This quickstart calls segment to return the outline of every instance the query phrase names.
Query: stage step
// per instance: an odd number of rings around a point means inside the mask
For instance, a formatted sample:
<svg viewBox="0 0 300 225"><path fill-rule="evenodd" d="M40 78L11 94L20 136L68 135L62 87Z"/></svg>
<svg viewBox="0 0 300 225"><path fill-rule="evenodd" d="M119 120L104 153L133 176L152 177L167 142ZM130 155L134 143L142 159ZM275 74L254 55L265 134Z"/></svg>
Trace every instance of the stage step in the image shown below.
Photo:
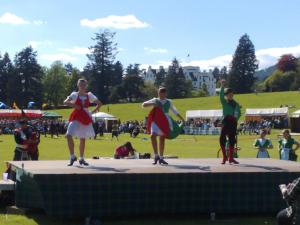
<svg viewBox="0 0 300 225"><path fill-rule="evenodd" d="M7 180L0 180L0 191L11 191L15 190L15 182L9 179Z"/></svg>

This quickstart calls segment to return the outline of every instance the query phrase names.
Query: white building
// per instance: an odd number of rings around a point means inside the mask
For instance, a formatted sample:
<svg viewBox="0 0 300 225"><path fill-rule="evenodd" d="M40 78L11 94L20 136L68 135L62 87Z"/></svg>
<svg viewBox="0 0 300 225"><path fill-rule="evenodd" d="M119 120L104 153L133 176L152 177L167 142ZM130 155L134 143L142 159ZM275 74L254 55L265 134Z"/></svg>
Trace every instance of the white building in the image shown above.
<svg viewBox="0 0 300 225"><path fill-rule="evenodd" d="M209 95L215 95L216 93L216 80L213 76L212 71L207 72L205 71L200 71L200 67L190 66L186 66L182 68L186 79L192 81L192 84L195 89L199 89L205 84L207 88ZM159 71L159 70L163 68L162 66L158 69L153 69L149 66L147 71L144 71L142 75L143 79L146 81L154 83L155 81L156 75ZM167 69L164 70L167 72Z"/></svg>

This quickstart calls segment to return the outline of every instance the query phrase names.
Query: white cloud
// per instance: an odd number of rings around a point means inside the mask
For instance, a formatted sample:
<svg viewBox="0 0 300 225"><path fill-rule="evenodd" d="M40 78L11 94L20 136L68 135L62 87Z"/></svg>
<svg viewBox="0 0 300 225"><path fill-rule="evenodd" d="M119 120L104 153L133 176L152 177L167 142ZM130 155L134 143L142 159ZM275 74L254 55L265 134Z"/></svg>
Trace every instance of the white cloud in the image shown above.
<svg viewBox="0 0 300 225"><path fill-rule="evenodd" d="M59 61L57 60L62 61L76 61L77 59L77 58L67 54L63 53L58 53L56 54L45 54L41 55L41 59L48 61Z"/></svg>
<svg viewBox="0 0 300 225"><path fill-rule="evenodd" d="M30 41L29 40L28 45L33 46L31 47L35 49L41 46L52 46L53 44L53 42L47 40L45 41Z"/></svg>
<svg viewBox="0 0 300 225"><path fill-rule="evenodd" d="M279 57L285 54L291 54L295 56L296 57L300 57L300 45L296 45L298 46L287 47L277 48L272 48L257 50L256 53L257 58L259 61L259 65L260 69L264 69L277 63Z"/></svg>
<svg viewBox="0 0 300 225"><path fill-rule="evenodd" d="M24 25L31 24L38 25L42 25L48 23L45 21L39 20L29 21L12 13L8 12L7 12L0 16L0 25L2 22L2 24L19 25Z"/></svg>
<svg viewBox="0 0 300 225"><path fill-rule="evenodd" d="M92 51L88 48L84 47L79 47L76 46L71 48L66 48L58 49L61 51L66 52L70 54L83 55L90 54L91 52Z"/></svg>
<svg viewBox="0 0 300 225"><path fill-rule="evenodd" d="M21 17L17 16L16 15L9 12L8 12L4 13L4 14L0 16L0 23L6 24L19 25L30 24L30 22L26 20Z"/></svg>
<svg viewBox="0 0 300 225"><path fill-rule="evenodd" d="M292 54L296 57L300 57L300 45L297 45L297 46L277 48L270 48L257 50L256 53L257 60L259 61L259 69L266 69L267 67L272 66L276 64L280 56L284 54ZM230 67L229 66L232 60L232 55L222 55L224 56L219 56L214 58L201 60L193 60L189 61L183 60L179 60L182 66L199 66L201 70L207 70L215 68L213 67L218 67L220 68L224 66ZM153 64L150 65L153 68L159 68L159 66L161 66L168 67L171 63L171 61L157 61L157 63ZM149 64L143 64L142 63L141 68L147 69L148 68Z"/></svg>
<svg viewBox="0 0 300 225"><path fill-rule="evenodd" d="M32 23L35 25L38 25L36 26L47 24L47 21L38 20L34 20Z"/></svg>
<svg viewBox="0 0 300 225"><path fill-rule="evenodd" d="M147 52L152 53L158 53L162 54L167 53L167 49L157 48L150 48L146 47L143 49Z"/></svg>
<svg viewBox="0 0 300 225"><path fill-rule="evenodd" d="M94 20L84 19L83 18L80 22L81 26L84 26L92 28L110 28L121 29L140 28L145 28L150 26L147 22L143 22L138 19L133 15L120 16L112 15L111 15L103 18L98 18Z"/></svg>

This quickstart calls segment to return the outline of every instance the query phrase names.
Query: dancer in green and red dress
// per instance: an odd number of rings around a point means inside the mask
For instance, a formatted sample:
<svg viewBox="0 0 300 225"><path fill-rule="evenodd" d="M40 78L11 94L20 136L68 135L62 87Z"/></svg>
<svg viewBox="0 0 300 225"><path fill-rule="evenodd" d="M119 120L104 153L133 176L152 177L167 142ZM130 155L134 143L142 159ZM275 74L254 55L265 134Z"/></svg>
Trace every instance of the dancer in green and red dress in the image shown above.
<svg viewBox="0 0 300 225"><path fill-rule="evenodd" d="M225 84L225 80L221 80L220 100L222 105L223 111L223 115L222 128L220 138L220 145L222 150L223 156L222 164L225 164L228 159L229 163L238 164L238 163L233 157L234 149L235 143L236 145L237 126L237 122L241 115L240 106L233 98L234 94L233 95L233 91L231 88L227 88L225 92L224 88ZM229 154L227 159L225 144L226 146L226 137L228 137L229 141Z"/></svg>
<svg viewBox="0 0 300 225"><path fill-rule="evenodd" d="M97 98L97 97L90 92L87 92L87 80L83 79L79 79L77 83L78 92L73 92L67 98L64 102L64 104L74 108L74 109L70 116L66 135L68 143L70 154L70 162L67 166L72 166L75 161L77 161L77 158L74 153L74 145L73 136L80 138L80 143L79 147L80 151L80 158L79 162L81 166L82 165L88 166L88 163L84 160L85 140L87 138L94 138L95 134L92 124L92 119L91 114L88 110L90 103L95 103L96 105L95 109L91 112L93 113L98 111L102 104Z"/></svg>
<svg viewBox="0 0 300 225"><path fill-rule="evenodd" d="M155 156L154 157L154 164L158 164L156 163L167 165L168 163L164 160L165 138L171 139L176 138L180 133L182 129L170 116L169 113L170 109L183 123L184 118L180 115L175 107L172 102L172 101L166 98L166 93L167 91L165 87L160 87L158 91L158 98L154 98L150 100L143 103L142 106L145 107L154 107L151 111L148 116L147 123L147 129L148 133L151 133L151 141ZM158 155L157 140L157 136L159 136L159 153Z"/></svg>

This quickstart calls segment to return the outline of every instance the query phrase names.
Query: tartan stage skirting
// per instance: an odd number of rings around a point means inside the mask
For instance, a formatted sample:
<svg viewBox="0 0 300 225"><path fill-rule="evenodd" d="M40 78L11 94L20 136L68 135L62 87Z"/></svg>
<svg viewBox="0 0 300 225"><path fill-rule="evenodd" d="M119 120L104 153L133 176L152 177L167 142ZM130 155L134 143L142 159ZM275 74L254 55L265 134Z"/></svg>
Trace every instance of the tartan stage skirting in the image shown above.
<svg viewBox="0 0 300 225"><path fill-rule="evenodd" d="M239 159L241 165L220 165L220 159L168 159L170 166L152 166L152 160L123 160L101 159L99 160L88 160L91 166L86 168L80 168L79 166L67 167L67 161L52 161L24 162L24 169L22 169L21 162L9 162L15 167L17 175L16 196L16 206L24 208L34 208L43 209L47 214L65 217L75 217L96 216L100 217L166 214L188 214L213 212L218 213L234 213L238 214L251 213L277 213L284 205L278 185L282 183L287 183L300 176L300 163L267 159Z"/></svg>

